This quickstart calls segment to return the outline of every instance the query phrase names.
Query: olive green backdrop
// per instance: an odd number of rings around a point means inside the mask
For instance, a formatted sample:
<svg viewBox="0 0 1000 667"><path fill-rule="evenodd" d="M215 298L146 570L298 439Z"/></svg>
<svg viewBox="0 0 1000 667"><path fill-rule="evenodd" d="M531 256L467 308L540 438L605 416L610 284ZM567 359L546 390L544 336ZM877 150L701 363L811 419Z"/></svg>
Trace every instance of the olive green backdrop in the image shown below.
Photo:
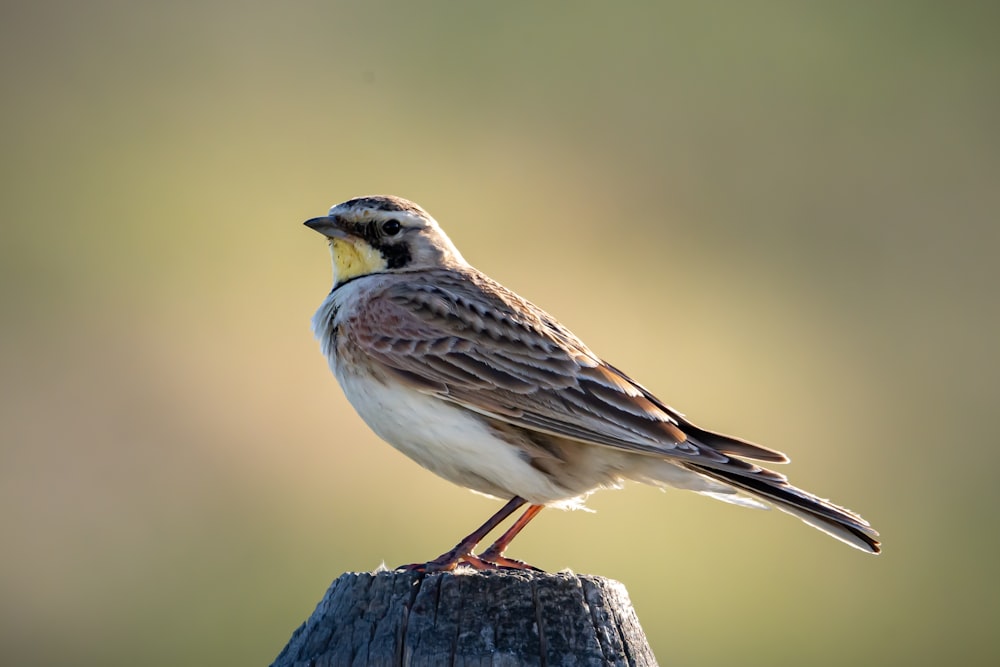
<svg viewBox="0 0 1000 667"><path fill-rule="evenodd" d="M593 3L137 2L4 2L0 26L2 238L0 242L0 645L4 664L144 665L267 664L339 573L435 557L499 506L426 473L372 435L345 402L308 328L331 279L325 243L300 222L351 196L391 192L417 201L437 217L470 261L558 316L601 354L698 422L789 452L793 482L863 513L884 534L885 555L866 557L778 512L753 512L688 494L632 486L592 497L594 513L545 511L511 552L542 567L605 575L625 582L662 665L996 664L1000 603L996 404L1000 379L1000 60L996 3L866 2Z"/></svg>

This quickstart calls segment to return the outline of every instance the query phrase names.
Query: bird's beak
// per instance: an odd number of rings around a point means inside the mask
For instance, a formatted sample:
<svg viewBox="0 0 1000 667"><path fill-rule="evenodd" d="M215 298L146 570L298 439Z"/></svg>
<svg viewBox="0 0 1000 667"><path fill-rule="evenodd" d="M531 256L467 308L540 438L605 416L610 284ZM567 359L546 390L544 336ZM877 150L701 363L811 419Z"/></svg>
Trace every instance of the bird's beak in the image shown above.
<svg viewBox="0 0 1000 667"><path fill-rule="evenodd" d="M323 216L307 220L304 224L308 227L330 238L347 238L348 234L340 227L337 216Z"/></svg>

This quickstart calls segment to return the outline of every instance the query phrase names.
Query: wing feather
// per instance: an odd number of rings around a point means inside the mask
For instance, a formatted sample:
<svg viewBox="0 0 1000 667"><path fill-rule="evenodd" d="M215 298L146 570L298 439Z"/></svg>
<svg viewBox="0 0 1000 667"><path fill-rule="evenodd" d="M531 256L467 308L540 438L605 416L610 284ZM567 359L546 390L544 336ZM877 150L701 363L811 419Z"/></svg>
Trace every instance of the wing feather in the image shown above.
<svg viewBox="0 0 1000 667"><path fill-rule="evenodd" d="M365 308L351 314L348 330L358 348L404 380L426 392L519 427L586 442L644 454L682 459L713 467L750 473L779 482L785 477L730 455L780 462L788 460L779 452L698 428L617 369L604 363L577 338L549 315L474 269L463 271L444 269L410 275L406 281L393 282L371 296Z"/></svg>

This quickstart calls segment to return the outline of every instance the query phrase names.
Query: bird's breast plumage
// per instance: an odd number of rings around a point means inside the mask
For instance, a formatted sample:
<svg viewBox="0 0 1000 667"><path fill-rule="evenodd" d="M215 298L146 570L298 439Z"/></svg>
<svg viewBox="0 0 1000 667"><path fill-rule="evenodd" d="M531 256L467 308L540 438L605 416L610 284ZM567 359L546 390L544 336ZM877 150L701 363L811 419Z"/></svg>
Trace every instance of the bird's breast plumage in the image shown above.
<svg viewBox="0 0 1000 667"><path fill-rule="evenodd" d="M585 489L574 491L561 486L556 478L535 467L523 450L479 414L440 398L400 379L371 358L357 340L378 337L379 332L363 331L359 313L371 304L368 300L385 288L385 280L374 276L349 282L336 289L325 299L313 318L313 329L343 392L357 413L378 436L422 466L452 482L488 495L505 498L517 495L540 504L569 500Z"/></svg>

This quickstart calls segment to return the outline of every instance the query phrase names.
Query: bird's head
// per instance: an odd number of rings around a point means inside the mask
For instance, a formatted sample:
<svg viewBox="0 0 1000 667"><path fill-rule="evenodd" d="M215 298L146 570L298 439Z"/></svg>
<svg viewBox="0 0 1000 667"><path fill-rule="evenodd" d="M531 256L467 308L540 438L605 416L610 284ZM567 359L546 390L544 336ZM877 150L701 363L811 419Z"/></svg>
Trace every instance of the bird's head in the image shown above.
<svg viewBox="0 0 1000 667"><path fill-rule="evenodd" d="M303 224L328 237L334 268L334 286L369 274L408 271L447 266L464 265L465 261L435 220L419 206L407 200L392 196L368 196L349 200L331 207L328 215L308 220Z"/></svg>

